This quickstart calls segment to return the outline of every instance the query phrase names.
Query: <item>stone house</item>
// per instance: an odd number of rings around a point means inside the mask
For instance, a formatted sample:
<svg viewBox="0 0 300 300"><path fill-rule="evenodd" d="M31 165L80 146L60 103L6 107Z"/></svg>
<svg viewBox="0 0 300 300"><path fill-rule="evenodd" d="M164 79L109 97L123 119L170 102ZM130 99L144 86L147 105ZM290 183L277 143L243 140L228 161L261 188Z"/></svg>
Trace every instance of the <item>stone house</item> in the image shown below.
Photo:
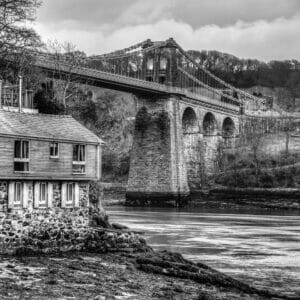
<svg viewBox="0 0 300 300"><path fill-rule="evenodd" d="M54 115L32 114L0 110L0 211L5 212L14 209L50 208L54 206L67 207L78 207L82 201L87 201L88 181L100 179L101 151L101 142L99 138L71 117L64 115Z"/></svg>
<svg viewBox="0 0 300 300"><path fill-rule="evenodd" d="M64 115L52 115L40 114L34 109L26 107L16 107L2 104L3 94L0 93L0 154L0 253L6 253L9 248L13 248L19 245L28 232L41 227L46 223L51 226L69 226L73 228L77 226L87 226L89 221L88 211L89 203L89 182L99 180L101 176L101 147L102 141L94 134L70 116Z"/></svg>

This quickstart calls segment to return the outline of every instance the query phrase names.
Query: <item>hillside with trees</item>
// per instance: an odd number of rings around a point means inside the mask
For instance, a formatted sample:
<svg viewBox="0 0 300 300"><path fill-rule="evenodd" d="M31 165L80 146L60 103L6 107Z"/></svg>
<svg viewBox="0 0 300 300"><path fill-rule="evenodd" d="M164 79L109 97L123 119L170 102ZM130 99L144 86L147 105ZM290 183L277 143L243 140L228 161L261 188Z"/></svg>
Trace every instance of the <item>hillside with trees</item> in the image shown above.
<svg viewBox="0 0 300 300"><path fill-rule="evenodd" d="M211 51L201 50L203 51L190 50L189 53L198 63L209 70L217 76L221 78L225 81L239 88L249 90L258 96L266 96L273 95L276 99L275 103L284 109L290 111L300 110L300 105L299 101L300 97L300 62L296 60L291 60L263 62L255 59L241 59L232 55L215 51ZM262 93L262 86L264 90L267 95Z"/></svg>

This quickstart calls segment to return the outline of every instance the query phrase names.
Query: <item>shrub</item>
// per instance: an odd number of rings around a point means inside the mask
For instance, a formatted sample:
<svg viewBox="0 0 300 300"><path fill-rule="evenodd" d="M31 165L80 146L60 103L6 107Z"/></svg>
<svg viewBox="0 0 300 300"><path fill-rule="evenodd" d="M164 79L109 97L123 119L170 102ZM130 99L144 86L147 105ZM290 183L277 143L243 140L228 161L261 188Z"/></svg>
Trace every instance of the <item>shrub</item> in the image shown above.
<svg viewBox="0 0 300 300"><path fill-rule="evenodd" d="M274 184L276 180L273 174L271 174L267 172L263 172L259 177L259 186L265 188L270 188L274 187Z"/></svg>
<svg viewBox="0 0 300 300"><path fill-rule="evenodd" d="M102 158L102 169L104 173L111 173L115 170L117 162L117 156L116 154L112 152L107 152L109 153L103 153Z"/></svg>
<svg viewBox="0 0 300 300"><path fill-rule="evenodd" d="M167 131L169 124L169 117L168 113L164 110L160 112L157 117L156 120L157 125L160 131L162 136L164 136L165 133L167 133Z"/></svg>
<svg viewBox="0 0 300 300"><path fill-rule="evenodd" d="M121 176L128 175L129 171L130 163L130 156L129 154L125 154L120 158L119 163L118 170L117 174Z"/></svg>
<svg viewBox="0 0 300 300"><path fill-rule="evenodd" d="M151 121L151 117L147 110L147 109L144 105L139 111L137 114L136 119L135 125L137 130L142 132L143 133L145 132L149 125Z"/></svg>
<svg viewBox="0 0 300 300"><path fill-rule="evenodd" d="M89 184L89 199L91 203L95 206L98 205L99 202L102 197L103 192L102 188L98 182L94 181L90 181Z"/></svg>

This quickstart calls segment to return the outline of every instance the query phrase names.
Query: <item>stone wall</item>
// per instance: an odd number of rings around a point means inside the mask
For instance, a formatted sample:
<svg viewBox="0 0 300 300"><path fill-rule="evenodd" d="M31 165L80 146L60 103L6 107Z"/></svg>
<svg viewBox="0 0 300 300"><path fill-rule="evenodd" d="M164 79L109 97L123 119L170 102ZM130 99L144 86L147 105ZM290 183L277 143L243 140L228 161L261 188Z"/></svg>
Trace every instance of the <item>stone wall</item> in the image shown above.
<svg viewBox="0 0 300 300"><path fill-rule="evenodd" d="M9 181L0 181L0 214L1 212L5 213L9 211L8 206L8 189ZM89 184L85 182L83 183L79 183L79 207L89 207ZM36 210L34 207L34 181L26 181L27 187L28 187L27 192L28 192L27 196L23 194L23 197L27 197L26 211L35 212ZM53 196L52 203L51 207L56 208L61 207L61 182L54 181L50 183L52 183L53 189ZM21 213L26 210L20 210L20 208L15 208Z"/></svg>
<svg viewBox="0 0 300 300"><path fill-rule="evenodd" d="M128 184L126 195L127 204L136 205L168 205L180 205L185 199L189 192L186 176L185 165L183 155L183 145L181 124L179 120L179 110L176 106L178 103L178 99L172 98L158 98L156 99L139 99L140 110L137 115L136 120L133 146L131 154L130 168Z"/></svg>
<svg viewBox="0 0 300 300"><path fill-rule="evenodd" d="M146 244L143 238L131 232L122 230L113 230L107 221L107 217L101 208L89 207L89 187L88 183L79 183L79 207L61 207L61 182L52 182L53 186L53 198L51 207L43 207L35 208L33 204L34 193L33 182L27 182L28 190L28 203L25 208L20 207L12 208L7 208L8 196L8 182L4 181L0 181L0 203L1 207L0 216L0 254L14 254L18 255L58 253L68 251L90 251L97 252L120 251L127 252L152 250Z"/></svg>
<svg viewBox="0 0 300 300"><path fill-rule="evenodd" d="M26 181L28 195L22 195L27 197L27 203L26 208L19 207L8 208L8 181L0 181L0 253L9 253L13 252L18 248L24 245L31 244L37 246L41 242L34 238L37 234L51 236L58 235L60 231L67 229L72 229L80 231L89 225L88 190L88 183L79 183L79 191L80 195L79 202L79 207L61 208L61 186L60 182L52 182L53 186L53 198L51 207L42 207L34 208L33 200L34 196L33 181ZM48 246L54 246L50 243ZM49 229L47 233L47 228Z"/></svg>
<svg viewBox="0 0 300 300"><path fill-rule="evenodd" d="M187 178L190 190L196 189L200 189L202 187L204 179L203 176L203 172L205 172L205 162L204 158L205 152L205 146L202 134L198 133L194 134L187 133L183 135L184 149L184 155L186 164L187 174Z"/></svg>
<svg viewBox="0 0 300 300"><path fill-rule="evenodd" d="M148 249L144 240L134 233L118 230L114 230L91 226L90 221L95 212L92 208L79 208L61 209L57 208L45 211L37 210L33 212L28 212L20 213L16 211L6 215L0 214L0 254L15 254L19 255L44 253L42 254L56 253L70 251L82 251L105 252L119 251L130 252L139 251Z"/></svg>

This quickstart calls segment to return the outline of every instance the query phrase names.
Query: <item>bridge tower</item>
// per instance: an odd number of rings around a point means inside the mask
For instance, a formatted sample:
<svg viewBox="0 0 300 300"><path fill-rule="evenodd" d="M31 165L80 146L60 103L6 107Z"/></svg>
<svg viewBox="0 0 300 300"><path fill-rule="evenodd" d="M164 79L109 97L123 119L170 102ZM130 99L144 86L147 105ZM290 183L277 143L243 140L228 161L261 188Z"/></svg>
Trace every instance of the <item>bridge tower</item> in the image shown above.
<svg viewBox="0 0 300 300"><path fill-rule="evenodd" d="M189 194L189 189L187 181L186 165L184 159L182 126L179 105L180 97L174 94L170 94L164 96L151 94L151 96L143 95L138 97L138 110L136 118L133 145L131 155L130 167L128 185L126 195L126 200L128 204L143 205L147 204L160 205L180 205L186 202ZM145 53L143 60L143 73L147 81L149 81L173 86L177 71L176 52L176 47L173 39L168 39L166 46ZM153 43L149 41L144 47L151 47Z"/></svg>

